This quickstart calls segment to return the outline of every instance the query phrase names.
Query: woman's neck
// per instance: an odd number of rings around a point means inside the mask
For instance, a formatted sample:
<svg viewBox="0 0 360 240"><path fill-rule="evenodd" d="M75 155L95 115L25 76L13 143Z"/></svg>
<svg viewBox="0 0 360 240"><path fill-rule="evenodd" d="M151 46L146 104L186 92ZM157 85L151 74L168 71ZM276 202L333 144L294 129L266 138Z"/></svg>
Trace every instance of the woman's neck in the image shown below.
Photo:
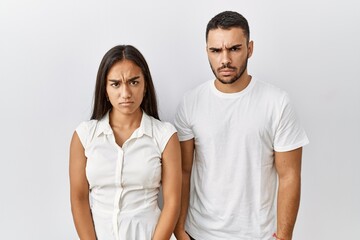
<svg viewBox="0 0 360 240"><path fill-rule="evenodd" d="M137 111L132 114L127 115L123 114L120 113L115 110L111 110L109 114L109 121L110 125L112 128L129 129L135 129L139 127L141 122L143 111L139 108Z"/></svg>

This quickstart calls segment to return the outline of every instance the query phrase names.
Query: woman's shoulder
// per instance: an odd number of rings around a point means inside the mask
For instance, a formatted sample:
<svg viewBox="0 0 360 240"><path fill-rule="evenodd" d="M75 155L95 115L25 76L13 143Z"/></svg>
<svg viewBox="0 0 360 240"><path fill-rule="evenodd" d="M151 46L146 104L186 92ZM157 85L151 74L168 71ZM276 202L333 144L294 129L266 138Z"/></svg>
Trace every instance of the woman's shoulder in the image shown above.
<svg viewBox="0 0 360 240"><path fill-rule="evenodd" d="M161 121L152 117L150 117L152 125L152 135L154 139L157 143L161 152L164 150L167 143L173 134L177 132L175 127L174 126L174 125L169 122L165 121Z"/></svg>
<svg viewBox="0 0 360 240"><path fill-rule="evenodd" d="M95 129L99 121L97 120L87 120L82 122L77 126L76 131L80 130L85 131L83 130L87 131L90 131L91 129Z"/></svg>
<svg viewBox="0 0 360 240"><path fill-rule="evenodd" d="M165 131L169 131L172 132L172 131L176 132L176 130L173 124L167 121L162 121L153 117L150 116L150 117L152 124L153 131L154 133L159 132L161 133Z"/></svg>
<svg viewBox="0 0 360 240"><path fill-rule="evenodd" d="M75 130L81 141L84 147L86 147L91 140L97 128L99 121L97 120L89 120L81 122Z"/></svg>

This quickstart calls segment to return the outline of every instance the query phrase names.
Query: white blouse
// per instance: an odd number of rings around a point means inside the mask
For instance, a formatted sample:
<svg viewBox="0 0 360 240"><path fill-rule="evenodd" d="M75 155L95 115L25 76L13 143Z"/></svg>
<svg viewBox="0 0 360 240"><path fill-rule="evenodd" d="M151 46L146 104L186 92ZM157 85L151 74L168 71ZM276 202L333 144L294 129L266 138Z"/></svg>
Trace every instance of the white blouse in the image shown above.
<svg viewBox="0 0 360 240"><path fill-rule="evenodd" d="M134 131L130 138L121 147L116 143L114 134L109 123L109 112L100 120L92 120L81 123L76 130L84 149L87 158L86 169L86 174L90 187L90 204L96 233L99 240L132 240L139 239L143 240L152 239L153 234L160 215L160 210L158 206L158 195L161 182L161 157L167 143L176 130L170 123L159 121L143 112L140 127Z"/></svg>

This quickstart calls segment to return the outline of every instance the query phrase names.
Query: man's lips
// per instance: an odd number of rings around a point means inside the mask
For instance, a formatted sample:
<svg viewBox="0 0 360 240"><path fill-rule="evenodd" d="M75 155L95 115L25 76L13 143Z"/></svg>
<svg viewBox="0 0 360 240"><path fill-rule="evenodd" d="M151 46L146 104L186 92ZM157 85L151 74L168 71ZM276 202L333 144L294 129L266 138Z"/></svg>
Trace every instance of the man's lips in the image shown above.
<svg viewBox="0 0 360 240"><path fill-rule="evenodd" d="M220 68L219 73L226 75L227 74L231 74L236 71L234 70L236 69L227 68L223 69L221 69Z"/></svg>
<svg viewBox="0 0 360 240"><path fill-rule="evenodd" d="M226 71L224 72L229 71L235 71L236 69L236 67L230 66L223 66L217 69L219 70L217 71L221 72Z"/></svg>

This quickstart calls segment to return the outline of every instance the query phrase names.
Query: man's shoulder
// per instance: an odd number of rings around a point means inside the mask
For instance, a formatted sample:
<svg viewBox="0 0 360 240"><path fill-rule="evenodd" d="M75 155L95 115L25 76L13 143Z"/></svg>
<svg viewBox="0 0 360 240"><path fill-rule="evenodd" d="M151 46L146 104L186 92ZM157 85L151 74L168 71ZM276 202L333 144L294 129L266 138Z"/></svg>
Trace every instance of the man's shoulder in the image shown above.
<svg viewBox="0 0 360 240"><path fill-rule="evenodd" d="M282 97L285 95L287 95L287 92L279 87L271 83L256 79L256 85L255 89L258 89L256 90L262 93L260 94L265 94L265 96L269 96L276 97L274 96Z"/></svg>
<svg viewBox="0 0 360 240"><path fill-rule="evenodd" d="M196 98L200 96L205 92L211 89L210 88L211 81L207 81L205 82L204 82L185 92L184 97L186 99Z"/></svg>

